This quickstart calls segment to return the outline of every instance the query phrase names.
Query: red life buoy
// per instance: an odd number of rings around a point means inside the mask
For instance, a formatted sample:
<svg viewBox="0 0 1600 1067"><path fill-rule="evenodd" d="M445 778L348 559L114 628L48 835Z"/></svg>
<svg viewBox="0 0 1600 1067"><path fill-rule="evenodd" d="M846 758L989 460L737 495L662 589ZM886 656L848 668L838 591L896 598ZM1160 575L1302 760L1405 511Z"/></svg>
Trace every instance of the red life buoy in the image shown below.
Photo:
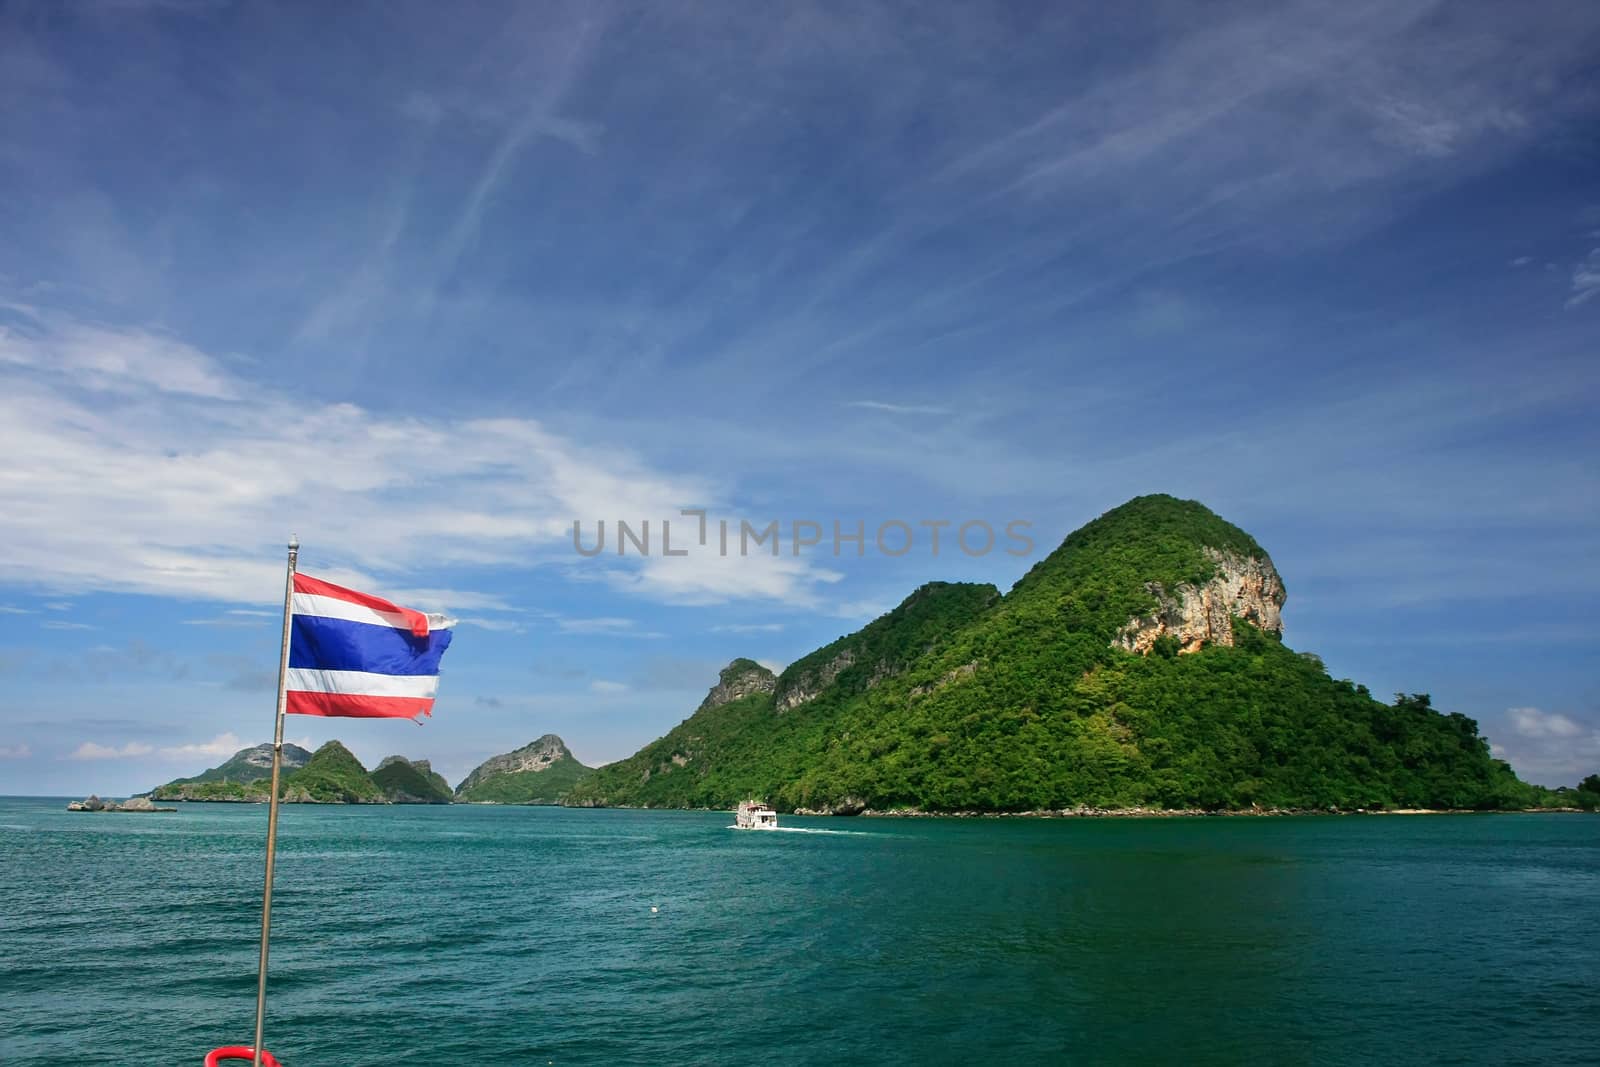
<svg viewBox="0 0 1600 1067"><path fill-rule="evenodd" d="M229 1046L214 1050L205 1056L204 1067L219 1067L221 1060L237 1060L254 1061L254 1049L246 1046ZM263 1050L261 1058L262 1067L282 1067L271 1053Z"/></svg>

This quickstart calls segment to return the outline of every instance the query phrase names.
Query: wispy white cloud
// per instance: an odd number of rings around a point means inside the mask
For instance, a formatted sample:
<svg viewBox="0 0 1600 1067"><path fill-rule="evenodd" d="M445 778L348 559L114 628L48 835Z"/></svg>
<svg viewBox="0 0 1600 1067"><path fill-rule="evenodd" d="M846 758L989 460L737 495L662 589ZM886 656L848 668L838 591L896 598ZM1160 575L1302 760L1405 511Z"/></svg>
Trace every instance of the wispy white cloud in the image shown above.
<svg viewBox="0 0 1600 1067"><path fill-rule="evenodd" d="M526 625L514 619L493 619L474 617L464 617L458 620L459 625L474 627L495 632L522 633L526 632Z"/></svg>
<svg viewBox="0 0 1600 1067"><path fill-rule="evenodd" d="M27 759L32 757L32 751L29 745L24 743L13 745L0 745L0 759Z"/></svg>
<svg viewBox="0 0 1600 1067"><path fill-rule="evenodd" d="M594 618L556 618L558 630L565 634L655 639L665 637L662 633L638 630L636 621L628 618L610 617L598 617Z"/></svg>
<svg viewBox="0 0 1600 1067"><path fill-rule="evenodd" d="M1569 308L1574 308L1586 303L1600 293L1600 248L1593 249L1586 259L1574 267L1571 284L1573 289L1565 305Z"/></svg>
<svg viewBox="0 0 1600 1067"><path fill-rule="evenodd" d="M626 692L629 688L626 684L610 680L596 679L590 683L590 689L596 693L605 694L612 694Z"/></svg>
<svg viewBox="0 0 1600 1067"><path fill-rule="evenodd" d="M711 627L711 632L722 633L748 634L757 633L775 633L783 631L785 625L781 623L762 623L760 624L719 624Z"/></svg>
<svg viewBox="0 0 1600 1067"><path fill-rule="evenodd" d="M600 24L597 17L581 21L560 34L541 34L534 38L543 52L542 62L531 67L539 72L540 80L528 93L526 105L495 143L446 238L439 259L440 276L447 275L477 239L486 212L526 147L537 138L549 137L590 152L599 127L559 114L566 97L580 74ZM449 108L437 99L429 102L443 115Z"/></svg>
<svg viewBox="0 0 1600 1067"><path fill-rule="evenodd" d="M1012 203L1032 217L1057 204L1075 212L1067 233L1091 245L1115 231L1127 246L1193 255L1240 244L1272 249L1338 240L1390 218L1410 200L1504 161L1562 122L1593 110L1593 94L1561 91L1566 79L1579 77L1592 47L1593 20L1559 4L1536 5L1523 13L1488 4L1451 7L1448 19L1437 0L1336 4L1301 3L1210 9L1204 17L1153 19L1150 47L1128 49L1129 62L1038 110L1033 117L953 153L936 178L946 186L988 190L986 204ZM1060 249L1063 229L1053 226L1039 231ZM1104 205L1101 219L1086 205Z"/></svg>
<svg viewBox="0 0 1600 1067"><path fill-rule="evenodd" d="M890 611L897 605L898 601L881 598L866 598L838 602L829 606L828 613L841 619L865 622L876 618Z"/></svg>
<svg viewBox="0 0 1600 1067"><path fill-rule="evenodd" d="M1506 759L1522 777L1549 786L1572 785L1600 766L1600 726L1580 721L1566 714L1525 706L1506 710L1504 722L1508 732L1502 734L1493 723L1485 723L1485 733L1496 740L1491 749L1498 758Z"/></svg>
<svg viewBox="0 0 1600 1067"><path fill-rule="evenodd" d="M879 411L895 414L914 415L951 415L951 409L937 406L902 404L869 400L848 401L844 406Z"/></svg>
<svg viewBox="0 0 1600 1067"><path fill-rule="evenodd" d="M129 742L120 746L108 746L92 742L84 742L64 758L71 760L103 760L137 758L151 754L154 750L153 746L140 742Z"/></svg>
<svg viewBox="0 0 1600 1067"><path fill-rule="evenodd" d="M596 451L525 419L469 419L450 422L377 415L348 404L314 405L267 387L247 386L197 350L144 331L84 330L58 317L42 316L5 335L6 362L0 368L0 446L8 455L0 486L10 505L0 515L0 534L9 546L0 580L46 588L147 593L245 603L278 600L282 530L296 529L321 575L425 608L497 613L511 609L498 595L460 589L408 589L391 577L441 564L482 568L574 559L570 526L576 516L677 515L679 508L720 499L708 482L660 473L620 450ZM650 559L643 563L598 559L583 568L621 588L659 598L786 598L830 574L801 560L761 561L739 570L714 562ZM98 358L93 345L112 346L116 358ZM53 357L66 346L77 354L63 364Z"/></svg>
<svg viewBox="0 0 1600 1067"><path fill-rule="evenodd" d="M25 615L34 613L29 609L21 608L10 605L0 605L0 614L11 615Z"/></svg>
<svg viewBox="0 0 1600 1067"><path fill-rule="evenodd" d="M160 753L162 757L170 759L181 759L193 757L206 757L227 758L247 746L232 732L224 732L207 741L162 747Z"/></svg>
<svg viewBox="0 0 1600 1067"><path fill-rule="evenodd" d="M136 394L150 391L226 400L236 395L235 386L204 353L175 339L143 330L116 329L74 322L57 323L53 328L43 328L37 322L0 327L0 361L68 378L80 386L93 391Z"/></svg>
<svg viewBox="0 0 1600 1067"><path fill-rule="evenodd" d="M42 629L61 631L80 631L97 629L93 625L80 622L57 620L48 620L40 624Z"/></svg>
<svg viewBox="0 0 1600 1067"><path fill-rule="evenodd" d="M798 610L811 610L822 604L819 588L842 580L844 574L792 556L775 556L765 553L720 555L715 543L683 557L653 556L639 560L632 569L609 568L602 577L614 589L681 605L707 605L745 599L771 599Z"/></svg>
<svg viewBox="0 0 1600 1067"><path fill-rule="evenodd" d="M1544 739L1570 738L1580 736L1585 732L1585 728L1568 717L1559 713L1542 711L1538 708L1525 706L1507 709L1507 717L1516 733L1521 737Z"/></svg>

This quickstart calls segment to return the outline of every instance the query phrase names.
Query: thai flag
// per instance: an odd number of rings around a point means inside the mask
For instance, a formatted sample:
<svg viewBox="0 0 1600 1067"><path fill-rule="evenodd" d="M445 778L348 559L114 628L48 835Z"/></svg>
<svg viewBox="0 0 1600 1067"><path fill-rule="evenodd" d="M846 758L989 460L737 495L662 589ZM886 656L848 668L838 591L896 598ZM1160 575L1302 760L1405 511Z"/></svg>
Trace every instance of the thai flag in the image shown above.
<svg viewBox="0 0 1600 1067"><path fill-rule="evenodd" d="M293 577L291 643L286 685L285 712L323 716L412 718L430 714L437 690L440 661L451 640L454 620L397 606L389 601L297 573Z"/></svg>

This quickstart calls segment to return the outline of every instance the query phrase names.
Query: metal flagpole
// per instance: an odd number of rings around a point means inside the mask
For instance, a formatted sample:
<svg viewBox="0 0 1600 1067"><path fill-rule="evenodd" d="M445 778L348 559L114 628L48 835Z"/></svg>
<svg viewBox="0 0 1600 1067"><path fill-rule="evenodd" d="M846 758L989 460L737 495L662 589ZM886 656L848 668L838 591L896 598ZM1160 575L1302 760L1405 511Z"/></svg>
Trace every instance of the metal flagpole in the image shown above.
<svg viewBox="0 0 1600 1067"><path fill-rule="evenodd" d="M299 544L292 536L288 546L287 568L277 696L265 869L256 1013L253 1049L253 1067L261 1067L270 923L279 801L280 777L286 702L286 678L289 661L293 590Z"/></svg>

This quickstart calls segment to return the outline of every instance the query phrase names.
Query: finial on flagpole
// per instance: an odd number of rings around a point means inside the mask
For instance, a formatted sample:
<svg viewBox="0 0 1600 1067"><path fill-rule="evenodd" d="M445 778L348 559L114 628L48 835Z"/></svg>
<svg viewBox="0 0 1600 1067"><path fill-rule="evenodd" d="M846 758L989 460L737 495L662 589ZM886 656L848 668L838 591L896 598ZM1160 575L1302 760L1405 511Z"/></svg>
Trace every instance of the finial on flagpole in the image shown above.
<svg viewBox="0 0 1600 1067"><path fill-rule="evenodd" d="M293 551L297 551L300 546L296 535L291 535L288 545L289 550Z"/></svg>

